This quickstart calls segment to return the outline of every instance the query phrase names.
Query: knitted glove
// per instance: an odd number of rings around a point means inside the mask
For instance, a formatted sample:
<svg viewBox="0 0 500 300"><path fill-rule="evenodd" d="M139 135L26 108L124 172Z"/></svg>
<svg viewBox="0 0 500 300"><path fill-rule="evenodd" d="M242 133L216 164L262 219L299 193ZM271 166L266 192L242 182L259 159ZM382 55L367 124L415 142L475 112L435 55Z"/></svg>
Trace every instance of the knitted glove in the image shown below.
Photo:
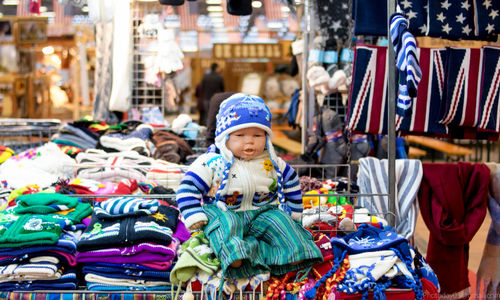
<svg viewBox="0 0 500 300"><path fill-rule="evenodd" d="M324 52L326 40L323 36L316 36L313 40L309 54L308 61L308 65L309 67L314 66L320 66L323 64L324 56Z"/></svg>
<svg viewBox="0 0 500 300"><path fill-rule="evenodd" d="M346 74L344 70L336 70L328 82L328 92L331 93L338 92L338 88L346 83L346 78L347 80Z"/></svg>
<svg viewBox="0 0 500 300"><path fill-rule="evenodd" d="M183 68L182 60L184 56L180 48L175 41L173 32L170 30L160 30L158 36L159 46L158 53L156 59L156 64L161 72L169 73L174 72Z"/></svg>
<svg viewBox="0 0 500 300"><path fill-rule="evenodd" d="M316 65L311 67L310 67L307 72L307 77L309 84L309 86L315 89L316 91L321 92L326 89L328 89L328 83L330 79L330 77L327 71L321 66Z"/></svg>
<svg viewBox="0 0 500 300"><path fill-rule="evenodd" d="M343 162L347 151L345 141L343 137L342 130L343 125L341 120L338 114L334 111L330 109L327 109L322 112L322 120L323 130L325 133L326 142L323 153L321 158L320 163L325 164L339 164ZM326 168L326 174L327 178L331 178L335 176L336 169L331 168Z"/></svg>
<svg viewBox="0 0 500 300"><path fill-rule="evenodd" d="M370 144L368 140L366 135L353 135L351 138L350 152L351 154L351 161L358 161L360 158L368 156L370 150ZM350 170L351 174L346 174L345 177L350 177L352 181L357 177L358 165L352 165Z"/></svg>

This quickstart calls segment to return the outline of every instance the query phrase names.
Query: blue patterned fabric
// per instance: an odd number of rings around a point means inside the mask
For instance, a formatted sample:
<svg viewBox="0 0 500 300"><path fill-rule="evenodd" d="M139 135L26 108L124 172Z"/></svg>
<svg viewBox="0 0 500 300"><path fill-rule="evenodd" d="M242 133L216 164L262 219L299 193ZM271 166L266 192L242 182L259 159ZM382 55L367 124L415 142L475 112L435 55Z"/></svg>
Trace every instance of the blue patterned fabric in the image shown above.
<svg viewBox="0 0 500 300"><path fill-rule="evenodd" d="M421 70L418 62L417 55L416 41L413 35L408 30L408 22L402 14L396 13L391 18L390 30L392 43L393 44L396 56L396 65L398 69L399 84L398 89L397 114L403 116L411 114L412 98L417 97L417 87L422 77Z"/></svg>
<svg viewBox="0 0 500 300"><path fill-rule="evenodd" d="M480 111L480 115L478 125L480 129L497 132L500 132L500 121L498 118L500 95L500 48L497 47L483 46L482 65L482 73L479 105Z"/></svg>
<svg viewBox="0 0 500 300"><path fill-rule="evenodd" d="M427 31L427 17L428 11L427 0L397 0L398 4L409 23L409 27L408 28L411 33L416 36L424 36Z"/></svg>
<svg viewBox="0 0 500 300"><path fill-rule="evenodd" d="M428 35L434 37L440 37L450 39L470 39L474 37L474 23L473 0L446 0L442 1L428 1L429 11L428 18L429 22Z"/></svg>
<svg viewBox="0 0 500 300"><path fill-rule="evenodd" d="M481 37L488 36L492 36L496 34L500 33L500 1L496 0L474 0L475 4L475 17L477 21L477 26L475 29L475 35Z"/></svg>

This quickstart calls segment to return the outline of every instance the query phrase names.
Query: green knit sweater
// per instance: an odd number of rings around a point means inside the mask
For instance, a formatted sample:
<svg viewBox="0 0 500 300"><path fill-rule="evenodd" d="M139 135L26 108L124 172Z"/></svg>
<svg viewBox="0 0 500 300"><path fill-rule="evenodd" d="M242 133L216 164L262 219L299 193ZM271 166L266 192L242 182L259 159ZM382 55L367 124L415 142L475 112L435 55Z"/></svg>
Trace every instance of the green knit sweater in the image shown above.
<svg viewBox="0 0 500 300"><path fill-rule="evenodd" d="M23 195L16 198L17 206L0 212L0 248L11 247L18 247L38 245L48 245L57 243L65 227L81 222L82 219L90 215L92 211L91 205L87 203L82 203L76 198L54 193L38 193L36 194Z"/></svg>

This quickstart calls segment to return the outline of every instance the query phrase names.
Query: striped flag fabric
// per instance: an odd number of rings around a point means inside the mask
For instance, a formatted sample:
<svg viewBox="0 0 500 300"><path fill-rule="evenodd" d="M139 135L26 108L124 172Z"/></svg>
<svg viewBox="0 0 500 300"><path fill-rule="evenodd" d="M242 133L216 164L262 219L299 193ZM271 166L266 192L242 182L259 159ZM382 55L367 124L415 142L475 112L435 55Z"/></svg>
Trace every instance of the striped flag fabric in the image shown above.
<svg viewBox="0 0 500 300"><path fill-rule="evenodd" d="M17 6L17 10L16 15L19 17L23 17L28 16L30 15L29 10L29 8L30 0L19 0L19 2Z"/></svg>
<svg viewBox="0 0 500 300"><path fill-rule="evenodd" d="M476 127L479 117L479 102L478 104L479 95L480 75L482 72L481 58L482 54L481 49L475 48L458 48L450 47L446 49L448 59L445 77L446 81L445 96L442 107L442 117L441 124L471 127Z"/></svg>
<svg viewBox="0 0 500 300"><path fill-rule="evenodd" d="M239 26L240 16L229 14L227 11L227 3L226 1L222 1L221 6L222 4L223 10L222 15L223 13L224 26L229 29L234 29Z"/></svg>
<svg viewBox="0 0 500 300"><path fill-rule="evenodd" d="M195 13L197 2L193 2L189 1L183 5L181 5L177 7L178 13L180 20L180 29L183 30L197 30L197 23L198 15L196 11Z"/></svg>
<svg viewBox="0 0 500 300"><path fill-rule="evenodd" d="M283 5L276 0L265 0L264 2L264 6L266 18L266 20L281 20L282 18L282 7Z"/></svg>
<svg viewBox="0 0 500 300"><path fill-rule="evenodd" d="M480 116L478 126L479 129L489 131L500 132L500 109L499 105L500 91L500 47L485 46L483 49L483 59L482 63L483 67L483 72L481 80L480 107Z"/></svg>
<svg viewBox="0 0 500 300"><path fill-rule="evenodd" d="M426 133L444 135L448 133L448 126L439 123L441 118L440 109L441 103L444 96L445 87L446 49L442 48L417 48L417 53L422 73L422 77L417 90L417 96L414 102L413 111L411 115L407 116L397 116L396 123L396 130L404 132L419 133Z"/></svg>
<svg viewBox="0 0 500 300"><path fill-rule="evenodd" d="M54 24L70 25L72 22L72 16L68 16L64 14L64 5L60 4L57 0L53 0L54 20Z"/></svg>
<svg viewBox="0 0 500 300"><path fill-rule="evenodd" d="M383 134L387 133L387 112L386 108L387 104L387 94L386 90L387 84L387 47L373 46L356 46L355 53L352 81L349 98L348 113L346 124L347 129L352 132L356 132L378 134Z"/></svg>

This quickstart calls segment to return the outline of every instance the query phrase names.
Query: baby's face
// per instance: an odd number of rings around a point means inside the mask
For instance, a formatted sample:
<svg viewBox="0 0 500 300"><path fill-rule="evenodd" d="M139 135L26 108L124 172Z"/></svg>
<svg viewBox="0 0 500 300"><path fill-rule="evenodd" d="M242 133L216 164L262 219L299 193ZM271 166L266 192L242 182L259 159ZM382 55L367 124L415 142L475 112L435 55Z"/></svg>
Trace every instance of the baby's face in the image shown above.
<svg viewBox="0 0 500 300"><path fill-rule="evenodd" d="M263 129L255 127L250 127L238 130L230 134L226 146L233 154L236 157L245 160L249 160L258 156L264 152L266 144L266 133Z"/></svg>

